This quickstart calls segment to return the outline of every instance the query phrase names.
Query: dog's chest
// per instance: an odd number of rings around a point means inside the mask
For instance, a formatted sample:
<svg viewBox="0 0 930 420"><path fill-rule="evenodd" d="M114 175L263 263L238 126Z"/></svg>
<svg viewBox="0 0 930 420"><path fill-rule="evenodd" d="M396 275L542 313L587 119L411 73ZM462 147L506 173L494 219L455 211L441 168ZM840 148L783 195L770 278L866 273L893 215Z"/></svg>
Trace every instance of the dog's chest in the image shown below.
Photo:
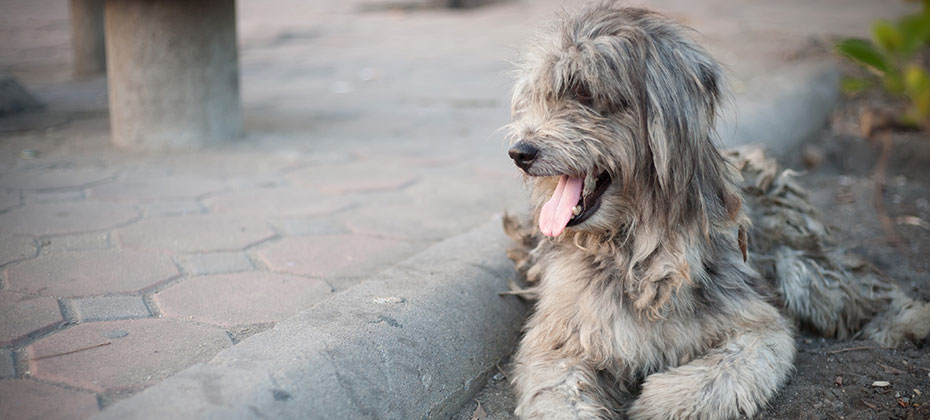
<svg viewBox="0 0 930 420"><path fill-rule="evenodd" d="M669 301L669 307L656 319L634 309L628 292L629 282L624 282L623 275L617 267L590 264L579 258L560 256L556 254L549 261L540 285L540 297L534 322L541 325L544 330L560 330L558 335L565 337L564 349L584 357L606 358L617 363L617 367L631 373L646 374L685 363L705 351L708 347L706 325L701 314L680 309L692 306L692 289L683 285Z"/></svg>

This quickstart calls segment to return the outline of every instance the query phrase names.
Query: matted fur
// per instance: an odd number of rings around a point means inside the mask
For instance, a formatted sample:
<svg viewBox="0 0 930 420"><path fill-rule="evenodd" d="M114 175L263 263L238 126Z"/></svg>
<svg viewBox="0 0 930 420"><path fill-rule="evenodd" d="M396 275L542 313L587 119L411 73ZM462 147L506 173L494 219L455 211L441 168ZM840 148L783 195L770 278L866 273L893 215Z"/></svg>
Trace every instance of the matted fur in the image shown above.
<svg viewBox="0 0 930 420"><path fill-rule="evenodd" d="M775 200L784 191L799 191L783 177L751 185L759 193L748 195L761 209L762 229L752 229L743 204L741 169L753 183L779 173L764 158L747 151L733 155L736 167L717 150L713 141L714 120L725 84L720 66L689 36L690 30L655 13L605 2L565 14L534 42L518 69L512 103L511 139L533 145L539 152L532 165L525 167L533 208L534 220L505 219L505 230L521 244L509 254L534 285L531 292L538 299L517 352L513 381L518 395L517 415L530 419L630 418L635 419L727 419L753 415L772 397L791 371L794 354L793 325L776 306L832 335L847 336L894 300L894 284L875 274L866 282L848 287L836 284L853 278L853 266L837 265L825 240L817 252L778 237L772 217L815 218L813 212L788 206L795 198ZM612 180L594 216L554 238L541 238L534 219L562 176L582 177L606 171ZM826 237L826 232L804 227L796 236ZM909 316L930 318L919 309L908 311ZM764 264L763 274L777 273L764 279L754 264ZM841 277L818 277L827 272Z"/></svg>

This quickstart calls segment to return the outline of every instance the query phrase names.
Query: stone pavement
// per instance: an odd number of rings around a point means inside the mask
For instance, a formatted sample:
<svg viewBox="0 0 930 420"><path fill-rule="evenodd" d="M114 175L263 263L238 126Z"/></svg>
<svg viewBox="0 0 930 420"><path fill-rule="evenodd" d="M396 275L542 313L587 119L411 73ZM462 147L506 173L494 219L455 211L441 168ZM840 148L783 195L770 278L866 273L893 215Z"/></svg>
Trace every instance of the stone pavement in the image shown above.
<svg viewBox="0 0 930 420"><path fill-rule="evenodd" d="M518 175L507 160L500 128L507 120L508 63L536 28L558 8L556 0L509 2L466 11L398 9L377 1L239 1L240 56L246 137L219 148L187 154L128 154L109 147L105 81L101 79L71 80L66 1L1 0L0 5L0 70L13 74L46 104L44 112L0 118L0 418L83 418L259 332L444 239L473 228L505 208L519 209L523 199ZM767 95L767 78L804 61L823 59L823 36L861 33L872 18L900 14L903 4L837 0L768 2L656 0L639 3L662 10L698 29L707 45L730 68L737 98Z"/></svg>

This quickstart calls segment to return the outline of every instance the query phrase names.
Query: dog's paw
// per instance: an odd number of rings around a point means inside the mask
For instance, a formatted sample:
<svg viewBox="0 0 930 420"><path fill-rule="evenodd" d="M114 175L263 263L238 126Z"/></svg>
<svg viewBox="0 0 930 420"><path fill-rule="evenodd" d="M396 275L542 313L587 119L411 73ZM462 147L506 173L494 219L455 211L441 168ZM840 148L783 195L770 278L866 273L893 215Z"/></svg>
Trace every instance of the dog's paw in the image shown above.
<svg viewBox="0 0 930 420"><path fill-rule="evenodd" d="M696 418L697 390L698 384L694 381L679 375L665 373L650 375L645 383L639 396L633 403L627 413L630 420L667 420Z"/></svg>
<svg viewBox="0 0 930 420"><path fill-rule="evenodd" d="M885 346L896 347L908 341L918 344L924 341L930 334L930 303L917 301L905 296L897 296L892 301L887 310L879 314L863 327L862 331L864 336Z"/></svg>
<svg viewBox="0 0 930 420"><path fill-rule="evenodd" d="M520 419L527 420L583 420L606 419L605 410L580 395L569 395L563 392L543 391L533 397L531 403L518 406L515 413Z"/></svg>
<svg viewBox="0 0 930 420"><path fill-rule="evenodd" d="M739 397L747 395L736 389L739 385L725 375L708 375L709 372L694 366L686 366L664 373L650 375L644 384L641 393L631 406L627 413L631 420L679 420L683 419L726 420L739 418L742 413L750 417L757 411L757 402L749 400L741 401Z"/></svg>

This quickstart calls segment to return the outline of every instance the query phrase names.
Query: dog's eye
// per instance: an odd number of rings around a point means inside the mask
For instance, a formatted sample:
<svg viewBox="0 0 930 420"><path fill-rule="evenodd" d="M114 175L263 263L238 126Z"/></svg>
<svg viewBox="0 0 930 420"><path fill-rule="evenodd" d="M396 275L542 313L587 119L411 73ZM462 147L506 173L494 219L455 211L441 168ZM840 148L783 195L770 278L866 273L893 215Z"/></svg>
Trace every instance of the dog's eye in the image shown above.
<svg viewBox="0 0 930 420"><path fill-rule="evenodd" d="M574 87L572 93L573 99L584 106L593 107L594 99L587 87L583 85L578 85Z"/></svg>

